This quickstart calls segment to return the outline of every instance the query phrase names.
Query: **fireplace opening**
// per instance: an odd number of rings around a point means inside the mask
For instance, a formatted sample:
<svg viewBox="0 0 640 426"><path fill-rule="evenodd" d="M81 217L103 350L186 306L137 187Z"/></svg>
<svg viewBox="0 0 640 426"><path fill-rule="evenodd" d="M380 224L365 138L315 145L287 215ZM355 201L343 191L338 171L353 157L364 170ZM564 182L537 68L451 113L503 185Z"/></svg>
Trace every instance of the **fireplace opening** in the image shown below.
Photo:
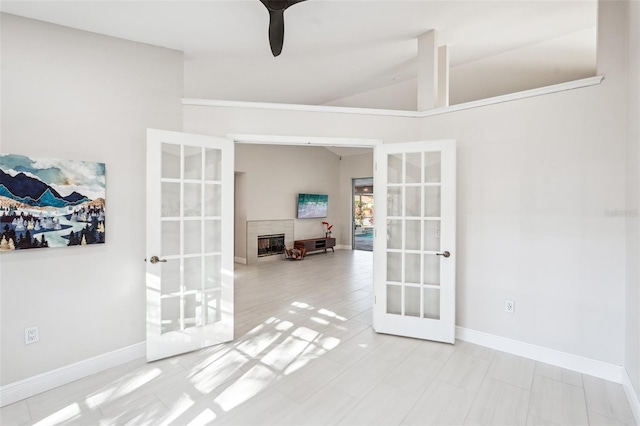
<svg viewBox="0 0 640 426"><path fill-rule="evenodd" d="M258 236L258 257L262 257L280 254L284 253L285 247L285 234L276 234L274 235L266 235Z"/></svg>

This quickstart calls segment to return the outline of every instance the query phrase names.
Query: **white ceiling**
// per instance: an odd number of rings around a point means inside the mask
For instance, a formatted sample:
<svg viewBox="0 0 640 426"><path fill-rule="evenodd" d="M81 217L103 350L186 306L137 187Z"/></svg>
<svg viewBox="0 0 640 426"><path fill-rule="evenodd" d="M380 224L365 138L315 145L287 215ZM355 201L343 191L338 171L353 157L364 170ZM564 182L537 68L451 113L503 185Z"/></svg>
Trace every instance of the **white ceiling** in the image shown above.
<svg viewBox="0 0 640 426"><path fill-rule="evenodd" d="M596 23L596 2L591 0L558 1L554 0L503 0L499 1L423 0L406 1L392 0L309 0L291 7L285 14L285 43L282 55L276 59L271 56L267 39L268 13L259 0L139 1L56 0L40 1L3 1L1 11L75 28L183 51L185 55L185 96L220 99L318 104L415 78L416 70L417 37L433 28L438 30L440 44L450 45L451 66L455 66L594 28Z"/></svg>

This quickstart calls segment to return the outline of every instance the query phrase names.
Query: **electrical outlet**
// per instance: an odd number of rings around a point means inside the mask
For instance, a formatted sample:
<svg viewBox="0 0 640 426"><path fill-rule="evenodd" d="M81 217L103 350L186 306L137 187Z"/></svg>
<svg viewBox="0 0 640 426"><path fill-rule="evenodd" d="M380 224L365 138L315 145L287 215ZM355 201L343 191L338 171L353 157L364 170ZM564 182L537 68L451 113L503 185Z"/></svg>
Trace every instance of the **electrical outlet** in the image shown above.
<svg viewBox="0 0 640 426"><path fill-rule="evenodd" d="M33 326L35 327L30 327L25 329L25 344L30 344L35 343L39 341L39 327L37 326Z"/></svg>
<svg viewBox="0 0 640 426"><path fill-rule="evenodd" d="M505 300L504 309L506 313L514 314L515 308L515 304L514 300L507 300L509 299Z"/></svg>

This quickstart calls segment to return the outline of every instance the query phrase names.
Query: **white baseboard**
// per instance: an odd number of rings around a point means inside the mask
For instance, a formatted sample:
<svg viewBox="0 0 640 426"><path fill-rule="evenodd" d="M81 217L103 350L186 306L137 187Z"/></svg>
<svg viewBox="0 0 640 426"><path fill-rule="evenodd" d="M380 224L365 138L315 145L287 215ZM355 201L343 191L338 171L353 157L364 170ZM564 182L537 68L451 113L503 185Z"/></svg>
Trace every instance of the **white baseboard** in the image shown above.
<svg viewBox="0 0 640 426"><path fill-rule="evenodd" d="M234 257L234 263L244 264L245 265L247 264L247 260L246 258L238 257Z"/></svg>
<svg viewBox="0 0 640 426"><path fill-rule="evenodd" d="M337 245L336 244L335 249L339 249L350 250L352 249L352 246L350 245Z"/></svg>
<svg viewBox="0 0 640 426"><path fill-rule="evenodd" d="M553 365L570 370L593 376L617 383L622 383L624 369L621 365L616 365L544 347L531 344L461 327L456 327L456 338L465 341L534 360Z"/></svg>
<svg viewBox="0 0 640 426"><path fill-rule="evenodd" d="M0 407L5 406L57 387L61 386L133 360L139 358L146 356L146 342L141 342L136 344L91 358L47 372L16 382L0 387Z"/></svg>
<svg viewBox="0 0 640 426"><path fill-rule="evenodd" d="M624 370L622 377L622 384L628 401L634 416L636 424L640 425L640 396L636 392L633 386L626 370Z"/></svg>

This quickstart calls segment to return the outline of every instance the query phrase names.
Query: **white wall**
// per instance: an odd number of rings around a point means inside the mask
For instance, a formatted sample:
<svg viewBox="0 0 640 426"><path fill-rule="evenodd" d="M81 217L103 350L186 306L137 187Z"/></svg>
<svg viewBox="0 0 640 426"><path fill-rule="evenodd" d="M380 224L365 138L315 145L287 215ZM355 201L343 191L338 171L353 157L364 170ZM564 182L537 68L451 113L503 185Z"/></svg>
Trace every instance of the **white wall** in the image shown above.
<svg viewBox="0 0 640 426"><path fill-rule="evenodd" d="M629 30L627 51L629 67L628 71L629 85L627 98L628 104L627 118L628 122L627 166L627 178L626 251L626 325L625 348L625 367L635 389L636 395L640 395L640 226L638 214L640 207L640 62L640 3L636 1L628 1L628 26Z"/></svg>
<svg viewBox="0 0 640 426"><path fill-rule="evenodd" d="M340 198L341 202L340 215L347 219L340 222L339 233L341 237L336 244L347 246L352 246L353 223L351 221L353 205L352 182L353 178L364 178L373 177L373 150L369 150L369 152L356 155L342 156L340 163ZM375 205L375 188L374 186L374 207Z"/></svg>
<svg viewBox="0 0 640 426"><path fill-rule="evenodd" d="M250 134L347 138L382 139L386 141L401 141L412 140L419 135L420 125L420 120L413 118L406 118L382 116L356 115L333 113L309 112L297 112L293 111L220 107L184 106L184 132L218 136L225 136L229 134Z"/></svg>
<svg viewBox="0 0 640 426"><path fill-rule="evenodd" d="M225 108L186 107L184 127L188 131L217 135L228 133L265 133L324 136L378 137L389 143L409 140L453 138L458 140L458 325L469 328L622 366L624 356L625 248L625 219L606 217L605 211L625 207L626 100L625 37L625 2L604 2L600 15L599 42L600 52L598 73L605 76L604 82L598 86L526 99L417 120L387 117L341 116L329 114ZM503 303L507 298L516 300L516 315L504 314ZM422 129L415 134L416 121Z"/></svg>
<svg viewBox="0 0 640 426"><path fill-rule="evenodd" d="M452 105L546 86L594 76L596 69L596 31L595 26L593 29L582 31L565 36L453 67L450 72L450 104ZM453 52L456 46L451 46Z"/></svg>
<svg viewBox="0 0 640 426"><path fill-rule="evenodd" d="M362 93L339 99L332 101L324 105L331 106L360 107L412 111L417 111L417 81L415 78L384 87Z"/></svg>
<svg viewBox="0 0 640 426"><path fill-rule="evenodd" d="M182 53L3 14L1 18L2 44L2 152L41 157L68 158L106 163L107 183L107 232L105 245L5 253L0 254L1 330L2 359L0 384L6 384L101 354L145 341L145 291L144 272L145 242L145 161L146 127L181 130ZM40 343L25 346L23 341L24 327L40 326Z"/></svg>
<svg viewBox="0 0 640 426"><path fill-rule="evenodd" d="M606 77L601 85L427 118L424 122L423 137L428 139L453 138L458 141L458 278L457 323L461 326L618 365L623 364L624 320L624 218L607 217L605 211L622 208L625 204L625 103L626 99L625 44L625 2L604 2L600 14L600 40L599 73ZM515 299L515 315L506 314L503 309L504 299Z"/></svg>
<svg viewBox="0 0 640 426"><path fill-rule="evenodd" d="M338 155L322 147L236 144L236 171L245 174L244 204L246 209L246 221L294 219L294 239L318 238L324 236L324 227L321 222L325 221L334 224L342 220L339 213L339 184L340 168ZM297 219L297 197L298 193L312 193L327 194L329 198L328 215L326 219ZM336 232L333 236L339 239L340 235ZM239 223L239 229L244 225Z"/></svg>

